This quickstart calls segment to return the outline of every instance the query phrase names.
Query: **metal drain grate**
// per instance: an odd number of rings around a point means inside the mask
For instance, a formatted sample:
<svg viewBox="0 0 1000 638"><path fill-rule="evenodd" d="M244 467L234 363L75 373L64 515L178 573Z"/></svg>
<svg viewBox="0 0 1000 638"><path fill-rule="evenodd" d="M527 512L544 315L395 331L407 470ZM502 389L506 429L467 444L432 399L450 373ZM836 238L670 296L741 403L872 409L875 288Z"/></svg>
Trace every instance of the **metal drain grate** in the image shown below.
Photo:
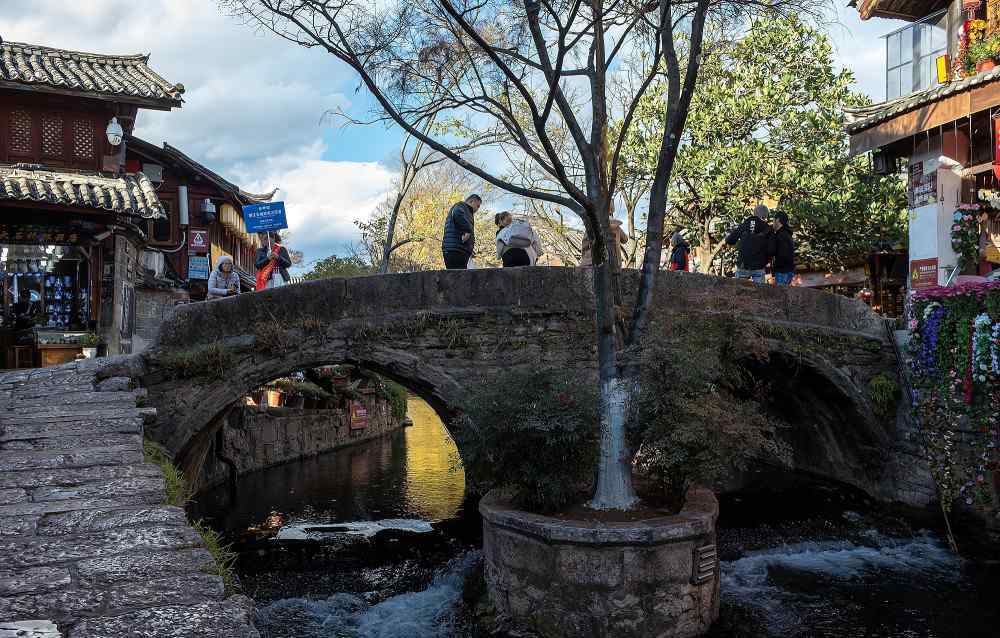
<svg viewBox="0 0 1000 638"><path fill-rule="evenodd" d="M699 585L710 581L715 578L718 562L717 550L715 544L710 544L695 549L694 554L694 567L692 580L693 584Z"/></svg>

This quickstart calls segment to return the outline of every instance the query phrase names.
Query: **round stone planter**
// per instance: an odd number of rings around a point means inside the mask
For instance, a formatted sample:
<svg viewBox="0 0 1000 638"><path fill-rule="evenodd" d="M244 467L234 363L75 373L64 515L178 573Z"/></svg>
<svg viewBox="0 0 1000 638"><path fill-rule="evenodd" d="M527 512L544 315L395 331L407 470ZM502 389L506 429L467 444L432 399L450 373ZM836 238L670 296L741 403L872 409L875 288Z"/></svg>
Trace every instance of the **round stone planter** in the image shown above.
<svg viewBox="0 0 1000 638"><path fill-rule="evenodd" d="M685 638L705 634L719 612L719 575L714 533L719 504L710 490L695 487L688 492L683 510L676 515L625 523L570 521L514 510L491 492L479 503L484 527L485 578L497 613L517 625L551 638Z"/></svg>

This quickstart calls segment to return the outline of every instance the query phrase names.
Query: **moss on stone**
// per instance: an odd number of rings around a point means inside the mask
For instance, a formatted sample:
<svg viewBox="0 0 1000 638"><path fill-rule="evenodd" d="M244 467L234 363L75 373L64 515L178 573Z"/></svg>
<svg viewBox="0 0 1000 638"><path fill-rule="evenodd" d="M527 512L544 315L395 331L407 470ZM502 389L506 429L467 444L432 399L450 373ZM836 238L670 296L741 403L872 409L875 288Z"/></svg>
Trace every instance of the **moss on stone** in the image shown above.
<svg viewBox="0 0 1000 638"><path fill-rule="evenodd" d="M899 389L897 382L883 373L874 376L869 382L869 387L870 397L876 414L881 417L885 417L890 416L894 413Z"/></svg>
<svg viewBox="0 0 1000 638"><path fill-rule="evenodd" d="M166 504L183 508L191 498L192 492L182 474L173 464L169 454L163 447L148 438L144 438L143 443L144 458L146 462L158 465L163 475L165 483Z"/></svg>
<svg viewBox="0 0 1000 638"><path fill-rule="evenodd" d="M235 363L235 354L220 342L216 342L188 350L180 350L159 353L150 359L151 367L161 368L175 378L187 379L200 377L222 379L230 372Z"/></svg>

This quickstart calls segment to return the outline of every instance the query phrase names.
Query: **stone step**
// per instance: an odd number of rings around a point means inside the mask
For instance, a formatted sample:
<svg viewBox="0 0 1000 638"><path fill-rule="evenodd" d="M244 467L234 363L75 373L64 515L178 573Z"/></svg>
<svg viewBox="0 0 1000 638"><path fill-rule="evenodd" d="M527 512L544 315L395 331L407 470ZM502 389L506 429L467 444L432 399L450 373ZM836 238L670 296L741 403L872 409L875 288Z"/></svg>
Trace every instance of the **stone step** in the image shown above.
<svg viewBox="0 0 1000 638"><path fill-rule="evenodd" d="M132 445L140 448L142 444L142 436L138 433L131 434L90 432L92 433L66 434L53 433L53 437L29 438L19 438L15 440L0 440L0 450L25 451L43 451L64 449L71 449L77 447L92 447L105 446L110 447Z"/></svg>
<svg viewBox="0 0 1000 638"><path fill-rule="evenodd" d="M159 469L154 465L146 463L137 463L125 465L111 466L106 465L64 469L33 469L17 472L0 473L0 488L22 487L29 488L44 486L58 486L71 487L101 481L126 478L143 477L157 477L161 476Z"/></svg>
<svg viewBox="0 0 1000 638"><path fill-rule="evenodd" d="M72 628L69 634L69 638L158 638L163 637L260 638L252 623L253 613L253 602L242 596L234 596L222 601L213 601L194 605L157 607L133 611L117 616L90 618L83 619Z"/></svg>
<svg viewBox="0 0 1000 638"><path fill-rule="evenodd" d="M139 463L143 461L142 449L130 444L119 446L100 448L81 448L73 450L19 451L4 451L0 456L0 472L12 472L35 469L48 469L82 467L101 465L119 465Z"/></svg>
<svg viewBox="0 0 1000 638"><path fill-rule="evenodd" d="M203 542L198 534L189 527L156 525L142 528L117 528L90 534L63 537L57 542L40 542L36 539L0 540L0 554L7 556L9 565L15 569L35 566L56 565L96 557L128 554L138 550L162 550L183 549L202 546Z"/></svg>
<svg viewBox="0 0 1000 638"><path fill-rule="evenodd" d="M22 440L30 440L105 433L140 434L143 432L141 417L131 417L129 418L113 418L90 420L47 421L41 420L28 423L22 421L5 425L0 425L0 442Z"/></svg>

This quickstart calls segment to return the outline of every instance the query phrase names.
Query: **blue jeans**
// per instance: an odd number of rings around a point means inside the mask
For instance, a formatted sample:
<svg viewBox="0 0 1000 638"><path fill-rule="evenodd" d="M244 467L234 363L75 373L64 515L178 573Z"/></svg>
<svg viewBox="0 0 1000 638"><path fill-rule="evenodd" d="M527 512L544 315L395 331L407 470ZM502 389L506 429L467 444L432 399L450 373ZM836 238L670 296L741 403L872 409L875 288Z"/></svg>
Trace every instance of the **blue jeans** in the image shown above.
<svg viewBox="0 0 1000 638"><path fill-rule="evenodd" d="M738 269L736 272L736 278L743 279L750 279L756 283L764 283L765 273L764 269L756 270L748 270Z"/></svg>
<svg viewBox="0 0 1000 638"><path fill-rule="evenodd" d="M777 285L791 285L792 280L794 276L794 272L784 272L780 273L774 273L775 283Z"/></svg>

